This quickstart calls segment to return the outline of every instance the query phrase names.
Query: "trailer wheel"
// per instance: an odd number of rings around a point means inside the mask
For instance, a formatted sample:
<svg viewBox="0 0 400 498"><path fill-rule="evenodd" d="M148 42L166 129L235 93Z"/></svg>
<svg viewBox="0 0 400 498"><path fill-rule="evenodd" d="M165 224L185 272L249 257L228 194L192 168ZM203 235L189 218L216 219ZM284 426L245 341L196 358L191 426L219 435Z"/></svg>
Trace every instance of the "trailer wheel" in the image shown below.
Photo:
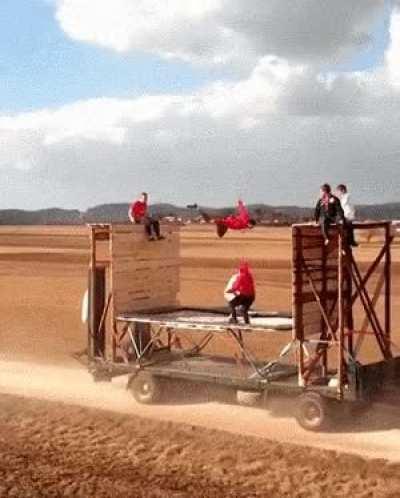
<svg viewBox="0 0 400 498"><path fill-rule="evenodd" d="M327 414L327 403L318 393L312 392L308 392L299 396L297 407L296 418L300 426L307 430L316 431L324 429L326 427L328 419Z"/></svg>
<svg viewBox="0 0 400 498"><path fill-rule="evenodd" d="M161 385L161 380L147 372L142 371L137 374L133 379L129 386L131 390L132 394L136 401L142 404L150 404L155 403L160 400L162 392Z"/></svg>

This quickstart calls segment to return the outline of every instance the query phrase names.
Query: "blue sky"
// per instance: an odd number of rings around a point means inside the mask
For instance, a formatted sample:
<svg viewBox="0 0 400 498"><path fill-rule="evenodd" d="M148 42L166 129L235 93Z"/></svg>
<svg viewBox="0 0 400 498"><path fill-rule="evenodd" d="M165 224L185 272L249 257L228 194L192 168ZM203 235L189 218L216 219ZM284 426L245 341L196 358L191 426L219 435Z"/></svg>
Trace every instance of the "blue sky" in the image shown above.
<svg viewBox="0 0 400 498"><path fill-rule="evenodd" d="M122 55L108 49L74 41L68 38L61 30L54 17L54 6L47 0L0 0L0 73L2 81L0 95L0 112L15 112L32 110L44 107L52 107L79 100L98 97L131 97L136 95L160 93L185 93L216 79L226 79L231 75L226 71L199 67L176 61L166 61L148 54L132 54ZM386 17L379 19L374 30L373 42L339 65L329 69L342 71L363 70L373 68L382 63L383 54L388 42L388 24L390 9L387 5Z"/></svg>
<svg viewBox="0 0 400 498"><path fill-rule="evenodd" d="M337 70L348 71L359 71L372 69L382 64L384 52L389 42L389 26L391 9L390 2L391 1L385 0L385 15L379 18L374 28L371 42L348 60L337 66Z"/></svg>
<svg viewBox="0 0 400 498"><path fill-rule="evenodd" d="M215 79L227 77L222 71L200 69L181 62L166 61L148 54L130 54L122 55L110 50L71 40L61 30L54 17L54 6L44 0L0 0L0 76L2 81L0 95L0 112L18 112L63 104L83 99L99 97L130 97L143 94L166 93L184 93Z"/></svg>

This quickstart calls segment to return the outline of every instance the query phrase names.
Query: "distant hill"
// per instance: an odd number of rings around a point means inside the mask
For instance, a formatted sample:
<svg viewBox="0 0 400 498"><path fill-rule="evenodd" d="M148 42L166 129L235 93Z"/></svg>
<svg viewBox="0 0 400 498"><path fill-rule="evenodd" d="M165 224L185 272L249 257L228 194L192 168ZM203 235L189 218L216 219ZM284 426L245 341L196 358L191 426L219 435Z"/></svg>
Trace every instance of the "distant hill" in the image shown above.
<svg viewBox="0 0 400 498"><path fill-rule="evenodd" d="M51 208L35 211L30 211L13 209L7 210L0 210L0 225L46 225L50 224L67 225L72 225L81 224L83 221L81 212L78 210L70 210L58 208Z"/></svg>
<svg viewBox="0 0 400 498"><path fill-rule="evenodd" d="M105 204L96 206L85 211L52 208L34 211L12 209L6 210L0 210L0 225L75 225L93 222L108 222L123 223L128 222L128 202L118 204ZM285 223L291 223L311 219L313 215L313 208L293 206L271 206L263 204L254 204L248 206L252 216L260 222L270 223L274 222ZM201 207L197 209L175 206L171 204L163 203L150 206L153 214L162 217L178 217L184 220L193 220L199 217L199 210L205 211L212 217L225 216L235 211L234 207L215 208ZM400 202L376 205L361 205L357 207L357 215L359 219L381 220L385 219L389 220L400 219Z"/></svg>

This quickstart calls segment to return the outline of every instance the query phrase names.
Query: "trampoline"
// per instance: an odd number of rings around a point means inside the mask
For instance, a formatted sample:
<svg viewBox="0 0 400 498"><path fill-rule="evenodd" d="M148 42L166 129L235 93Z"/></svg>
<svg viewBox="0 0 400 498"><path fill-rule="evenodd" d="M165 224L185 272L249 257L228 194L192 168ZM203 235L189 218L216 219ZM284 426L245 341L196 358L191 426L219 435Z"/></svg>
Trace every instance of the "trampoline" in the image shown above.
<svg viewBox="0 0 400 498"><path fill-rule="evenodd" d="M170 310L133 313L127 313L117 316L117 321L129 323L140 323L155 324L178 329L225 331L228 329L239 329L245 331L290 331L293 327L293 321L291 316L286 313L272 312L260 312L254 311L249 313L251 324L245 325L239 315L239 324L229 324L229 314L226 310L215 309L180 308Z"/></svg>

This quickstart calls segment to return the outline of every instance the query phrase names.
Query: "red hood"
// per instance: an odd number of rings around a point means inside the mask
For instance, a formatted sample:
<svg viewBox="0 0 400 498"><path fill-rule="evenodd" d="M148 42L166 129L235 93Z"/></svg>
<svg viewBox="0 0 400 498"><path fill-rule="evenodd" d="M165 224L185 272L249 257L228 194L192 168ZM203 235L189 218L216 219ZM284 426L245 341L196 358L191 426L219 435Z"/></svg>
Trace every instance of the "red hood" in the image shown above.
<svg viewBox="0 0 400 498"><path fill-rule="evenodd" d="M242 262L239 267L239 274L233 286L233 290L244 296L255 296L255 288L254 281L248 262Z"/></svg>

